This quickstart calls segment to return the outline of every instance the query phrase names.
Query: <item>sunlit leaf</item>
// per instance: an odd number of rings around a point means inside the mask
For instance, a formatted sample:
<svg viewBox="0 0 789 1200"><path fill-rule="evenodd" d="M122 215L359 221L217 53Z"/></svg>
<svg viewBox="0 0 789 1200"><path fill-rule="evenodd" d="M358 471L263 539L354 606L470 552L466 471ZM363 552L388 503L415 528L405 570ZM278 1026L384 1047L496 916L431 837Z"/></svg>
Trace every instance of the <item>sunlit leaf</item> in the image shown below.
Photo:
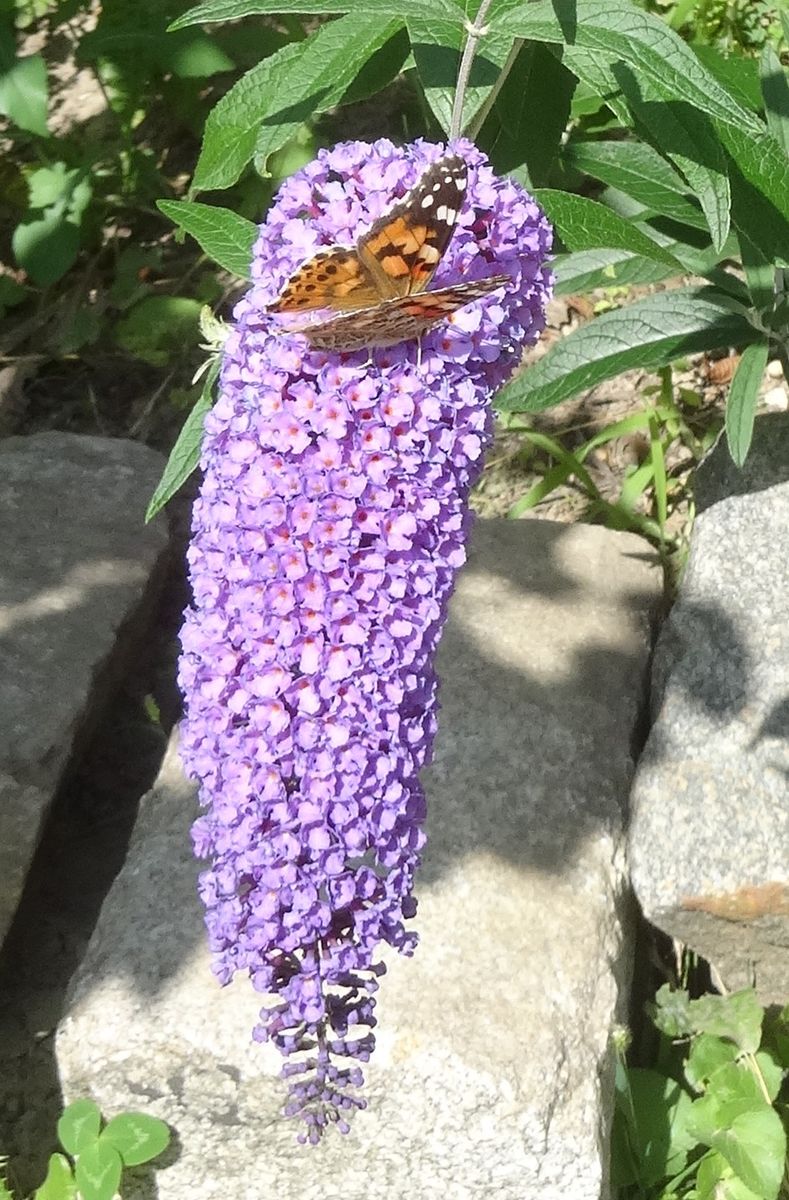
<svg viewBox="0 0 789 1200"><path fill-rule="evenodd" d="M732 380L727 401L725 423L727 441L732 459L737 466L742 466L750 449L759 390L767 363L769 347L767 341L761 341L744 349Z"/></svg>
<svg viewBox="0 0 789 1200"><path fill-rule="evenodd" d="M6 116L20 128L43 137L48 136L47 121L48 90L46 65L40 53L21 57L17 56L16 39L12 26L0 23L0 113Z"/></svg>
<svg viewBox="0 0 789 1200"><path fill-rule="evenodd" d="M116 1149L106 1142L99 1141L82 1152L78 1157L75 1170L75 1176L81 1200L112 1200L117 1192L122 1172L122 1160Z"/></svg>
<svg viewBox="0 0 789 1200"><path fill-rule="evenodd" d="M560 340L538 362L521 373L498 393L495 406L505 411L540 411L633 367L646 370L667 365L678 357L723 346L744 346L760 337L743 315L732 311L726 298L710 289L679 288L649 297L595 318Z"/></svg>
<svg viewBox="0 0 789 1200"><path fill-rule="evenodd" d="M134 1166L147 1162L161 1154L170 1142L170 1130L164 1121L144 1113L134 1112L124 1112L110 1120L101 1135L101 1142L107 1142L115 1148L120 1155L125 1166Z"/></svg>
<svg viewBox="0 0 789 1200"><path fill-rule="evenodd" d="M95 1143L98 1137L101 1123L101 1114L96 1103L86 1097L74 1101L67 1106L58 1121L57 1130L60 1141L66 1151L73 1156L82 1153L86 1147Z"/></svg>
<svg viewBox="0 0 789 1200"><path fill-rule="evenodd" d="M652 258L674 268L679 274L683 267L670 253L651 239L638 228L598 202L581 196L553 189L535 189L535 197L544 209L568 249L578 251L599 248L621 249Z"/></svg>
<svg viewBox="0 0 789 1200"><path fill-rule="evenodd" d="M12 247L16 261L28 274L35 283L41 286L48 286L61 278L75 262L79 250L80 238L79 228L69 221L66 214L54 211L39 219L27 220L18 225L12 236Z"/></svg>
<svg viewBox="0 0 789 1200"><path fill-rule="evenodd" d="M205 253L221 266L241 278L250 279L250 267L253 243L257 234L257 226L229 209L188 201L172 201L162 200L157 202L158 208L170 219L194 237Z"/></svg>
<svg viewBox="0 0 789 1200"><path fill-rule="evenodd" d="M381 18L417 16L427 19L447 19L461 26L466 22L465 10L453 0L206 0L176 19L169 28L173 30L199 23L232 21L251 15L266 13L287 13L330 14L353 12L374 14Z"/></svg>
<svg viewBox="0 0 789 1200"><path fill-rule="evenodd" d="M149 503L145 519L147 523L163 508L198 466L203 435L204 420L213 403L213 389L220 370L220 361L217 357L208 370L200 397L187 418L170 455L162 477Z"/></svg>
<svg viewBox="0 0 789 1200"><path fill-rule="evenodd" d="M76 1193L76 1185L70 1164L67 1158L60 1154L52 1154L49 1159L47 1175L43 1183L39 1186L34 1194L34 1200L74 1200ZM0 1190L0 1200L4 1199Z"/></svg>

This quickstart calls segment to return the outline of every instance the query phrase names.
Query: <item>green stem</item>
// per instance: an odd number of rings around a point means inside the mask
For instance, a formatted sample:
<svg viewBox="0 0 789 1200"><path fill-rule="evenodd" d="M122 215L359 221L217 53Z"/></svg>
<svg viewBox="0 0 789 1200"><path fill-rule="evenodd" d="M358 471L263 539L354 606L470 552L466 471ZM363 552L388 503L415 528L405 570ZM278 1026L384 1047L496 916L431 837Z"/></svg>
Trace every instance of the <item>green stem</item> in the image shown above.
<svg viewBox="0 0 789 1200"><path fill-rule="evenodd" d="M477 113L465 131L467 136L470 140L475 141L496 100L503 85L514 65L525 39L519 38L514 41L507 59L501 70L497 79Z"/></svg>
<svg viewBox="0 0 789 1200"><path fill-rule="evenodd" d="M461 131L463 107L471 69L478 42L485 34L484 20L493 0L482 0L474 22L467 22L465 26L467 37L464 47L458 72L458 76L451 120L449 136L450 141L457 139Z"/></svg>

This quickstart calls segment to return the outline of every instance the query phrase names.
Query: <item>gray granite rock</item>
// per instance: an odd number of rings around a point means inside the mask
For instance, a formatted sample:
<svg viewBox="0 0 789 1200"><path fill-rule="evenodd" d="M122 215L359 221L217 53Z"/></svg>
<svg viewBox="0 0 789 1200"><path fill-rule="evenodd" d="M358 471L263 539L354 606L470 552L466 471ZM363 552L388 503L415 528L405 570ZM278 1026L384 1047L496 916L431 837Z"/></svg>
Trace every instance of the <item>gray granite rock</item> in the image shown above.
<svg viewBox="0 0 789 1200"><path fill-rule="evenodd" d="M138 1178L126 1197L166 1200L256 1200L269 1196L300 1200L482 1200L596 1200L606 1193L607 1140L612 1098L611 1026L622 1018L631 960L631 915L623 852L623 813L632 773L630 742L642 699L653 615L662 592L661 574L646 544L632 535L542 522L484 521L477 527L440 651L443 704L436 762L427 774L430 839L418 885L420 946L414 959L392 957L379 994L378 1048L367 1070L368 1109L355 1117L350 1136L330 1135L317 1150L298 1146L292 1125L278 1115L282 1100L277 1053L249 1041L260 1002L244 979L221 991L210 973L187 831L195 812L193 789L183 781L173 745L155 788L144 801L126 865L110 893L72 991L55 1049L66 1098L91 1093L108 1113L132 1105L160 1115L176 1129L179 1149L154 1180Z"/></svg>
<svg viewBox="0 0 789 1200"><path fill-rule="evenodd" d="M0 440L0 774L0 942L11 922L52 796L77 739L89 728L91 713L112 683L114 661L130 651L141 630L139 622L168 542L163 521L143 526L144 507L163 469L163 456L135 442L55 433Z"/></svg>
<svg viewBox="0 0 789 1200"><path fill-rule="evenodd" d="M736 467L727 451L723 437L700 464L694 479L694 494L697 511L702 511L721 500L732 496L762 491L789 480L789 413L771 413L759 416L755 423L751 451L742 467Z"/></svg>
<svg viewBox="0 0 789 1200"><path fill-rule="evenodd" d="M789 1000L789 494L789 416L778 414L758 419L753 449L744 474L736 470L721 443L700 470L698 490L702 509L694 527L689 561L677 600L657 643L653 674L654 722L633 789L630 841L633 883L647 918L712 961L730 988L756 983L764 1002Z"/></svg>

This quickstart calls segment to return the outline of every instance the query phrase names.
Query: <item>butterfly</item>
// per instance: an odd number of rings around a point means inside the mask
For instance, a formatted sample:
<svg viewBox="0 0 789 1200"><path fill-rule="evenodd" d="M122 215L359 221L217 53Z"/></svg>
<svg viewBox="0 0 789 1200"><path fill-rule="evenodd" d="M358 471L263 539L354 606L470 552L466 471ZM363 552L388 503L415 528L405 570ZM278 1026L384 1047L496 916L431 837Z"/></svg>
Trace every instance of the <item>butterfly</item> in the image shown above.
<svg viewBox="0 0 789 1200"><path fill-rule="evenodd" d="M388 345L419 337L447 315L509 282L509 275L497 275L426 291L452 237L467 187L467 166L459 156L447 155L428 167L411 190L359 236L355 248L333 245L313 255L296 270L267 311L275 313L298 313L328 308L333 315L316 323L300 325L288 331L303 333L315 348L344 351Z"/></svg>

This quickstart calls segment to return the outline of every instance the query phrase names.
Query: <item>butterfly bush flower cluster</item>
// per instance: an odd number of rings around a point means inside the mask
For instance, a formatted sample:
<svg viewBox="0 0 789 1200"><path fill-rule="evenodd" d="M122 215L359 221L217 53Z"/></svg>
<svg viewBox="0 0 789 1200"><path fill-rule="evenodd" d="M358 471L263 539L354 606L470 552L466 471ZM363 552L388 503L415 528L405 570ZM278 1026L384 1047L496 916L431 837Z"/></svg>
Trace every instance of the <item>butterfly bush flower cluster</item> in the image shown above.
<svg viewBox="0 0 789 1200"><path fill-rule="evenodd" d="M544 326L551 229L534 201L513 180L496 178L482 153L463 140L451 147L469 163L467 197L432 287L506 273L510 284L457 312L415 342L344 354L312 349L303 334L287 332L287 321L266 311L297 267L318 249L336 243L353 246L359 234L408 191L445 148L424 141L402 148L384 141L337 145L286 181L260 230L254 251L252 288L238 305L225 347L219 400L205 422L202 489L195 505L189 559L193 601L183 624L180 681L187 702L181 750L187 771L199 781L203 813L192 827L195 852L210 863L199 879L216 974L223 983L242 970L265 999L255 1037L272 1041L287 1058L288 1113L306 1121L301 1138L315 1143L330 1122L346 1132L372 1046L380 944L410 954L417 939L405 924L416 910L412 887L424 840L425 799L418 774L430 757L436 726L435 652L469 529L468 496L492 430L489 402Z"/></svg>

